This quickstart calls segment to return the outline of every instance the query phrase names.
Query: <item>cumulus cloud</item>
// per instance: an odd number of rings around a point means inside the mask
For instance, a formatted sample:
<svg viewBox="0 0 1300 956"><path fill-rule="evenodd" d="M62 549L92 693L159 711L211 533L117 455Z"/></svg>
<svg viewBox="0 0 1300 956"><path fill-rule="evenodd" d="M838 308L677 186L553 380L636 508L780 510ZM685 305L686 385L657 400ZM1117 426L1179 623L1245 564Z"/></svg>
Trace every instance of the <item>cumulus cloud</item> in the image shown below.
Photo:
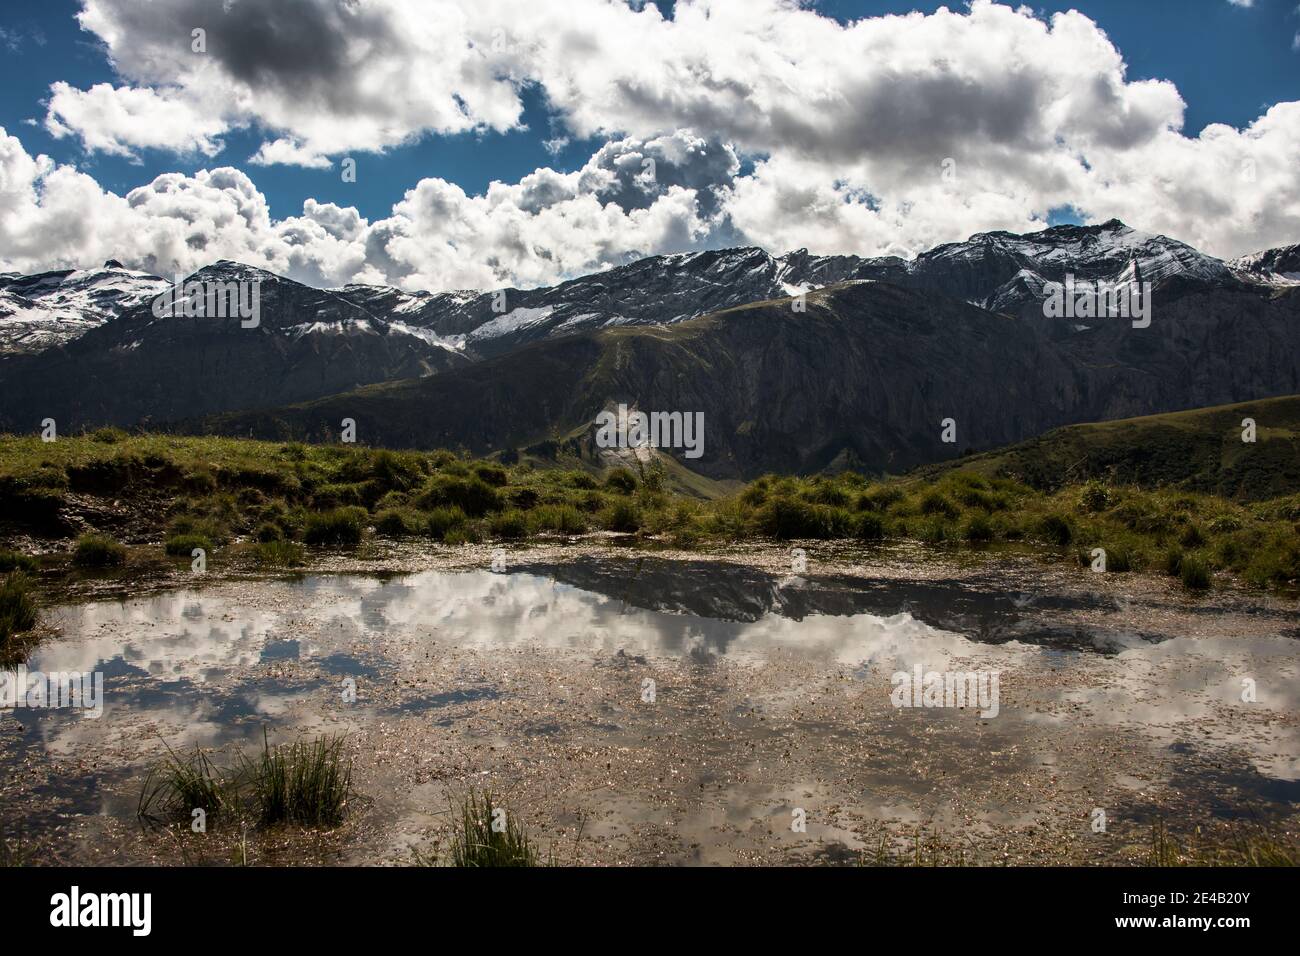
<svg viewBox="0 0 1300 956"><path fill-rule="evenodd" d="M273 223L265 199L243 171L227 167L201 171L193 175L165 174L121 197L100 187L90 176L43 156L32 158L17 139L0 128L0 268L28 272L42 269L86 267L114 257L131 266L165 275L191 271L218 258L231 258L324 284L337 276L349 276L361 268L361 251L346 235L359 232L357 222L349 223L355 212L309 202L302 216Z"/></svg>
<svg viewBox="0 0 1300 956"><path fill-rule="evenodd" d="M495 60L467 43L471 14L452 0L354 2L342 0L171 0L142 4L134 0L84 0L78 22L102 41L118 73L132 83L166 90L165 96L207 104L226 126L258 125L277 134L258 155L265 161L332 155L349 150L379 150L402 143L424 132L455 133L478 129L508 130L517 126L522 109L514 82L500 74ZM196 30L203 31L201 45L192 38Z"/></svg>
<svg viewBox="0 0 1300 956"><path fill-rule="evenodd" d="M513 185L494 181L483 196L468 196L459 186L441 179L423 179L394 206L392 217L375 224L369 238L370 248L386 273L408 287L431 288L534 286L625 262L632 258L696 247L719 225L719 198L740 167L733 153L726 147L682 131L647 142L625 139L601 147L582 168L569 174L540 168Z"/></svg>
<svg viewBox="0 0 1300 956"><path fill-rule="evenodd" d="M329 168L333 165L329 158L313 151L292 139L286 137L263 143L254 155L249 158L249 163L255 165L290 165L320 169Z"/></svg>
<svg viewBox="0 0 1300 956"><path fill-rule="evenodd" d="M428 288L540 284L652 253L750 241L776 252L803 246L820 253L907 254L988 229L1040 229L1051 209L1070 205L1092 221L1118 217L1141 229L1167 232L1224 257L1300 239L1300 103L1279 103L1242 130L1213 124L1194 137L1183 133L1184 102L1172 82L1129 79L1122 55L1099 25L1074 10L1042 19L1027 8L976 0L967 8L838 22L791 0L679 0L670 19L654 6L579 0L560 5L518 0L480 0L473 5L431 0L154 0L83 0L81 26L101 39L125 85L53 89L46 124L57 136L77 135L89 149L126 155L150 146L214 155L225 129L250 126L267 134L249 163L327 167L333 157L394 146L424 135L519 128L524 87L536 85L552 112L550 148L557 153L573 136L606 140L578 171L543 168L474 196L438 177L416 182L385 218L369 223L354 211L309 200L300 216L273 222L251 179L229 168L159 179L118 198L78 172L27 156L12 160L25 217L0 226L21 239L25 223L55 218L75 191L105 223L86 237L69 221L46 256L63 262L115 240L127 245L104 253L138 262L203 262L224 254L322 283L384 281ZM203 53L191 49L194 29L206 30ZM30 261L6 246L10 263Z"/></svg>
<svg viewBox="0 0 1300 956"><path fill-rule="evenodd" d="M721 214L716 196L726 185L708 178L710 168L725 178L737 169L727 150L684 132L649 143L627 140L601 148L582 169L567 174L541 168L515 184L493 183L483 196L469 196L457 185L438 178L421 179L394 207L390 216L372 224L354 208L307 199L301 215L274 221L264 196L245 172L229 167L163 175L121 197L100 188L90 176L42 157L31 158L16 138L0 128L0 269L23 271L88 265L109 258L164 275L190 271L220 258L236 259L317 285L332 286L354 281L402 284L409 288L492 288L508 285L533 286L611 266L641 256L692 247L708 236ZM657 178L646 179L644 161L651 160ZM613 200L628 194L626 208Z"/></svg>
<svg viewBox="0 0 1300 956"><path fill-rule="evenodd" d="M178 153L200 153L211 158L224 147L217 137L229 127L220 120L211 118L183 98L158 92L149 88L116 88L104 82L82 91L60 81L52 85L45 126L56 139L76 134L88 151L131 157L141 148L165 149Z"/></svg>
<svg viewBox="0 0 1300 956"><path fill-rule="evenodd" d="M976 0L968 13L871 17L846 26L787 0L683 0L667 21L651 3L639 8L601 0L542 5L526 0L486 0L470 5L424 0L233 0L218 7L205 0L84 0L81 25L101 38L123 78L164 89L166 95L217 106L228 123L257 123L320 155L390 146L423 134L514 128L520 119L522 85L536 82L571 130L582 136L630 134L646 140L681 127L702 131L751 152L786 151L827 162L906 162L959 142L968 150L986 148L1049 149L1063 132L1081 142L1123 148L1181 124L1182 103L1171 83L1125 81L1122 59L1102 30L1080 13L1057 14L1049 24L1022 9ZM191 30L206 30L206 52L191 51Z"/></svg>

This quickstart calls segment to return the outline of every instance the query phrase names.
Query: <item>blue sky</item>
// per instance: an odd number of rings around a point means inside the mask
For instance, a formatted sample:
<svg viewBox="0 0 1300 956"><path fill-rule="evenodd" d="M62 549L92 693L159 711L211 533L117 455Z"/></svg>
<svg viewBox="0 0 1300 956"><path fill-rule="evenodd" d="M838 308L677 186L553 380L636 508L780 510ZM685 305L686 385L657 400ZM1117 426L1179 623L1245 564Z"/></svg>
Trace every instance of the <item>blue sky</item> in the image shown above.
<svg viewBox="0 0 1300 956"><path fill-rule="evenodd" d="M1123 52L1132 79L1161 78L1174 81L1188 105L1185 130L1196 135L1207 123L1248 124L1273 103L1300 97L1300 56L1291 46L1300 26L1296 0L1256 0L1252 8L1237 7L1224 0L1081 0L1030 4L1037 11L1079 10L1096 20ZM226 164L242 166L263 138L251 129L225 135L226 149L213 160L146 149L135 162L119 157L86 154L73 139L56 140L38 126L24 125L24 121L43 118L50 85L60 79L80 88L116 79L101 44L77 27L77 0L5 0L0 23L11 43L0 62L0 125L21 138L30 152L41 152L91 171L103 186L121 194L161 173ZM525 131L432 136L392 150L382 158L383 175L362 177L345 187L335 171L266 166L250 173L277 216L297 213L307 197L354 205L369 218L383 217L409 186L424 176L441 176L477 194L495 179L510 182L541 166L573 171L585 162L599 141L576 139L554 156L542 144L555 136L543 93L534 88L526 93ZM812 6L841 21L917 10L928 12L961 4L825 0ZM671 16L672 3L660 3L659 7Z"/></svg>
<svg viewBox="0 0 1300 956"><path fill-rule="evenodd" d="M423 288L547 283L645 255L745 243L782 251L904 255L986 230L1030 231L1057 222L1121 219L1142 230L1165 232L1224 257L1300 240L1300 0L1083 0L1018 7L981 0L968 5L867 0L696 0L649 9L608 0L227 0L7 0L0 12L0 161L17 202L0 210L0 269L83 266L108 256L167 274L222 256L256 263L320 285L372 280ZM194 57L188 33L200 21L212 32L212 48ZM359 163L355 182L340 176L345 156Z"/></svg>

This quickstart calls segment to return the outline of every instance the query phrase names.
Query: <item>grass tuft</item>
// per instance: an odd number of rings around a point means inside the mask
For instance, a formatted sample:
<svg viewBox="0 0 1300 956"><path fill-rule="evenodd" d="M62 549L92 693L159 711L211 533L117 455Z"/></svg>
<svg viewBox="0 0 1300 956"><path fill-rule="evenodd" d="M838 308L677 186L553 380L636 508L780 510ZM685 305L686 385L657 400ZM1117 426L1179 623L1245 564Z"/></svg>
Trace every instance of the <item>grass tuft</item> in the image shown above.
<svg viewBox="0 0 1300 956"><path fill-rule="evenodd" d="M494 537L512 540L526 538L529 533L529 524L527 516L524 512L516 509L510 509L494 515L489 522L489 530Z"/></svg>
<svg viewBox="0 0 1300 956"><path fill-rule="evenodd" d="M191 557L193 550L197 548L209 553L212 549L212 542L204 535L191 533L174 535L167 538L164 544L165 553L171 556Z"/></svg>
<svg viewBox="0 0 1300 956"><path fill-rule="evenodd" d="M5 658L18 648L11 646L11 642L16 636L32 630L36 626L38 619L38 612L31 594L30 581L23 572L13 572L0 579L0 649L3 649Z"/></svg>
<svg viewBox="0 0 1300 956"><path fill-rule="evenodd" d="M302 566L305 562L304 549L296 543L280 540L258 542L255 551L255 557L258 564L264 567L295 567Z"/></svg>
<svg viewBox="0 0 1300 956"><path fill-rule="evenodd" d="M325 512L310 515L307 520L303 537L306 543L315 545L336 546L355 546L361 542L367 513L364 508L353 506L345 506Z"/></svg>
<svg viewBox="0 0 1300 956"><path fill-rule="evenodd" d="M158 823L168 820L190 821L194 810L201 809L212 823L237 809L238 795L237 781L230 779L212 763L209 757L199 747L191 754L181 756L168 747L168 755L163 761L151 769L142 788L136 813L141 820Z"/></svg>
<svg viewBox="0 0 1300 956"><path fill-rule="evenodd" d="M125 564L127 551L124 546L111 538L100 535L85 535L77 540L73 555L73 561L76 566L86 568L119 567Z"/></svg>
<svg viewBox="0 0 1300 956"><path fill-rule="evenodd" d="M1179 577L1183 586L1190 591L1205 591L1211 587L1211 572L1207 565L1198 557L1189 555L1182 558L1179 569Z"/></svg>
<svg viewBox="0 0 1300 956"><path fill-rule="evenodd" d="M321 737L309 743L300 741L271 748L264 731L264 748L258 760L245 762L245 774L252 789L257 817L262 825L288 823L304 826L334 827L342 823L347 813L351 794L351 765L344 755L342 737Z"/></svg>
<svg viewBox="0 0 1300 956"><path fill-rule="evenodd" d="M1171 835L1163 819L1152 824L1146 860L1147 865L1156 867L1215 866L1293 867L1300 864L1300 858L1293 847L1279 841L1267 834L1238 829L1224 842L1214 845L1195 843L1184 845Z"/></svg>
<svg viewBox="0 0 1300 956"><path fill-rule="evenodd" d="M634 502L626 498L620 498L615 501L600 514L600 524L607 531L622 533L634 533L640 530L642 519L640 511Z"/></svg>
<svg viewBox="0 0 1300 956"><path fill-rule="evenodd" d="M529 513L531 527L536 532L555 532L574 535L584 533L587 529L587 523L581 511L569 504L544 504L538 506Z"/></svg>
<svg viewBox="0 0 1300 956"><path fill-rule="evenodd" d="M538 865L539 854L514 814L495 804L490 794L485 792L480 795L472 790L458 808L457 828L453 836L452 861L455 867L532 867Z"/></svg>
<svg viewBox="0 0 1300 956"><path fill-rule="evenodd" d="M18 552L0 549L0 572L22 571L27 572L37 572L39 565L36 559Z"/></svg>

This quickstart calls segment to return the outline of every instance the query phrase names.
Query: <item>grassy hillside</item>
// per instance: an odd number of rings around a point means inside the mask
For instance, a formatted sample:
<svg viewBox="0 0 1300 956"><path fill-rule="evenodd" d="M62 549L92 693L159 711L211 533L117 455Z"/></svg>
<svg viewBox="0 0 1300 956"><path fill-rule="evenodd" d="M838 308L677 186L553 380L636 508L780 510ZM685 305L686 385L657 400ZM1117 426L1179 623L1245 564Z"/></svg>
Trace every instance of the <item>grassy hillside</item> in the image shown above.
<svg viewBox="0 0 1300 956"><path fill-rule="evenodd" d="M956 468L992 477L1010 478L1041 490L1053 491L1065 485L1097 479L1115 484L1202 492L1241 501L1263 500L1300 491L1300 395L1216 407L1060 428L1031 440L992 452L964 457L960 462L925 467L915 474L931 479ZM1242 420L1251 417L1256 423L1256 442L1242 442Z"/></svg>
<svg viewBox="0 0 1300 956"><path fill-rule="evenodd" d="M34 437L0 437L0 569L33 570L28 555L12 553L18 545L45 553L44 565L115 566L142 554L188 562L194 548L205 548L214 563L304 564L319 549L357 546L371 536L423 540L432 545L611 532L684 546L751 540L850 540L866 544L909 539L941 548L1023 547L1047 559L1092 564L1094 548L1106 550L1108 573L1147 569L1176 575L1191 590L1210 586L1215 572L1224 572L1257 586L1291 589L1300 578L1300 494L1247 504L1195 492L1144 489L1094 480L1046 492L1008 478L965 471L879 483L854 473L808 478L764 476L730 496L710 501L671 493L663 463L613 468L600 477L579 469L541 468L526 459L509 464L464 458L446 451L394 451L350 445L309 445L222 438L139 435L104 430L47 444Z"/></svg>

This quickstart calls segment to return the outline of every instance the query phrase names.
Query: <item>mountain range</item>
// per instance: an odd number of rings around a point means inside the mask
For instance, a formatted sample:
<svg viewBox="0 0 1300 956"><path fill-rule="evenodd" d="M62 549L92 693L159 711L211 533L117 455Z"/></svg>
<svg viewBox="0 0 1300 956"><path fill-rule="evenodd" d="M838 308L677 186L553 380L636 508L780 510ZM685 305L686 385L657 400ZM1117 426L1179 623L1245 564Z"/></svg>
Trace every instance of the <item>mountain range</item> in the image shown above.
<svg viewBox="0 0 1300 956"><path fill-rule="evenodd" d="M705 413L705 455L688 467L716 479L844 466L893 471L1027 438L1057 426L1300 393L1300 245L1224 262L1168 237L1141 233L1115 220L1095 226L1058 226L1024 236L996 231L938 247L911 259L810 255L805 249L774 257L754 247L652 257L546 288L427 293L358 284L325 291L231 261L216 262L186 281L260 284L260 321L246 329L237 318L157 317L150 304L168 282L110 264L98 272L0 277L0 427L28 433L52 416L64 433L105 424L336 440L342 418L355 418L363 443L600 458L590 427L598 412L622 402L634 408ZM1052 319L1041 307L1046 285L1069 277L1110 283L1139 278L1153 285L1153 323L1141 329L1120 318ZM940 421L954 419L956 441L942 442Z"/></svg>

